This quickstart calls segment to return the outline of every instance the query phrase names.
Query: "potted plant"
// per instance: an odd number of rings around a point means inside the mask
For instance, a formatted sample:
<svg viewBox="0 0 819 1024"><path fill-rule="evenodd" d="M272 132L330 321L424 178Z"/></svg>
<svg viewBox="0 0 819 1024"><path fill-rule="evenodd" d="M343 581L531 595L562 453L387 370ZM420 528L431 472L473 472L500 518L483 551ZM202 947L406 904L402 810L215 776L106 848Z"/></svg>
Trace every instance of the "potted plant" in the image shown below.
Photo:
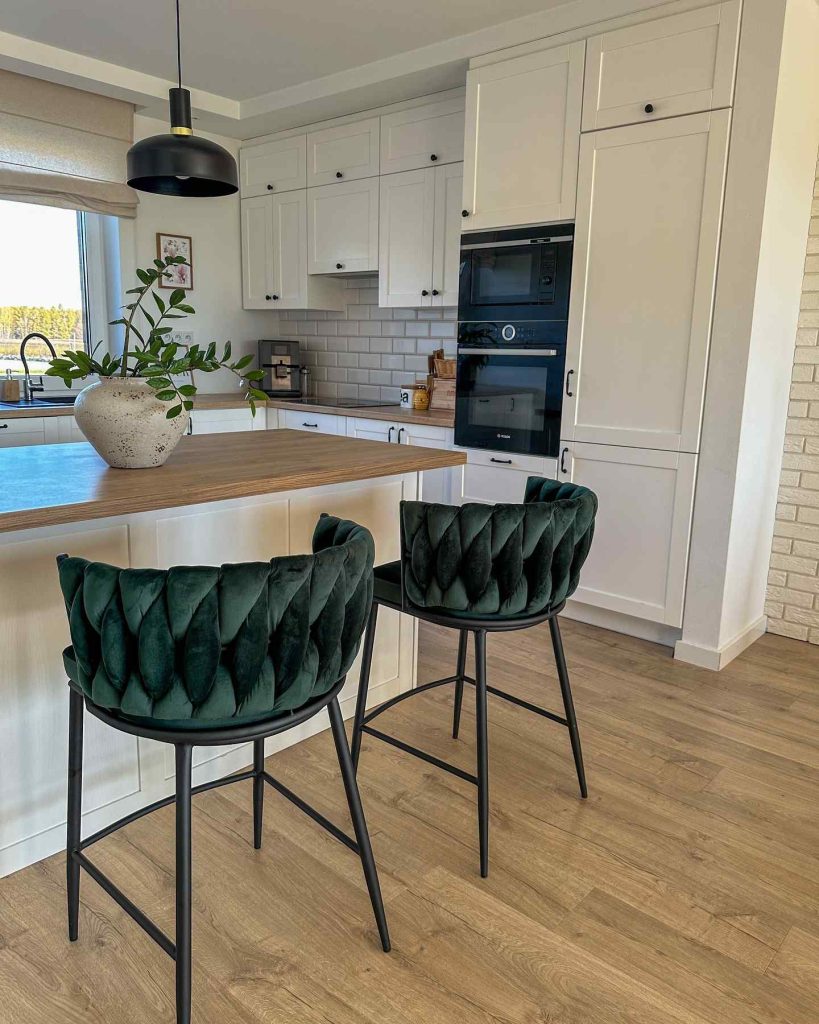
<svg viewBox="0 0 819 1024"><path fill-rule="evenodd" d="M174 289L166 301L153 288L172 265L187 264L183 256L155 259L153 266L135 271L140 284L126 292L135 298L122 307L124 315L110 323L124 326L123 353L95 358L95 351L71 350L50 361L47 375L61 378L69 388L73 382L96 374L100 379L80 391L74 407L75 419L83 434L107 463L116 468L144 468L163 465L185 433L197 388L193 378L196 371L208 373L225 368L249 383L244 396L255 416L255 403L268 397L254 385L264 375L261 370L247 370L254 357L250 354L233 361L229 341L219 357L214 342L203 348L198 345L184 346L169 339L174 328L166 321L184 318L196 311L186 301L185 289ZM145 308L150 296L156 309ZM141 317L141 330L135 322L138 313Z"/></svg>

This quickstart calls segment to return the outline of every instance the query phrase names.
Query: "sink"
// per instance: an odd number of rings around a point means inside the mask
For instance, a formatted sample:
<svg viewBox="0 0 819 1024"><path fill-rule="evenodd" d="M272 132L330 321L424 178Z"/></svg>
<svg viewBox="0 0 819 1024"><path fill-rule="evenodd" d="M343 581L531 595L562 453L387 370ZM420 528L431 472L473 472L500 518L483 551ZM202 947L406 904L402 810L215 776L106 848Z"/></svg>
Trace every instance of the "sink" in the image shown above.
<svg viewBox="0 0 819 1024"><path fill-rule="evenodd" d="M43 396L35 395L30 404L34 405L55 406L73 406L77 397L76 394L70 393L68 394L49 394L47 397Z"/></svg>
<svg viewBox="0 0 819 1024"><path fill-rule="evenodd" d="M32 410L40 408L48 408L71 407L75 404L76 394L54 394L47 397L36 397L30 401L5 402L5 401L0 402L0 409L27 410Z"/></svg>

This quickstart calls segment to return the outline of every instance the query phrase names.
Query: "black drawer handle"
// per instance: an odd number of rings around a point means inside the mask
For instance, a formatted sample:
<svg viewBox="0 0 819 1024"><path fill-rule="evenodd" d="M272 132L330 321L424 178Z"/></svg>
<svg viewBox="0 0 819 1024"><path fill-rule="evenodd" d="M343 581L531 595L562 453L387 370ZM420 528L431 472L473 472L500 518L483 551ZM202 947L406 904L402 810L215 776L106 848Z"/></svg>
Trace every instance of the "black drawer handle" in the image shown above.
<svg viewBox="0 0 819 1024"><path fill-rule="evenodd" d="M651 103L647 103L644 108L644 110L646 114L650 114L654 112L654 105Z"/></svg>
<svg viewBox="0 0 819 1024"><path fill-rule="evenodd" d="M490 460L491 462L499 464L510 465L512 464L512 459L502 460L491 457Z"/></svg>
<svg viewBox="0 0 819 1024"><path fill-rule="evenodd" d="M398 445L402 443L402 434L404 433L405 429L404 427L400 427L398 431L397 441Z"/></svg>
<svg viewBox="0 0 819 1024"><path fill-rule="evenodd" d="M343 174L341 171L337 171L335 175L337 179L339 179L343 178Z"/></svg>
<svg viewBox="0 0 819 1024"><path fill-rule="evenodd" d="M275 187L271 184L267 184L266 188L267 188L268 191L272 191L274 188Z"/></svg>
<svg viewBox="0 0 819 1024"><path fill-rule="evenodd" d="M343 269L343 264L341 263L337 263L336 265L336 269Z"/></svg>
<svg viewBox="0 0 819 1024"><path fill-rule="evenodd" d="M570 378L574 371L575 370L571 369L566 373L565 389L565 393L567 397L573 397L573 392L569 388L570 382Z"/></svg>
<svg viewBox="0 0 819 1024"><path fill-rule="evenodd" d="M434 153L430 155L430 159L433 163L434 162L438 160L438 155Z"/></svg>
<svg viewBox="0 0 819 1024"><path fill-rule="evenodd" d="M9 428L9 424L7 423L5 423L0 425L0 429L7 429Z"/></svg>
<svg viewBox="0 0 819 1024"><path fill-rule="evenodd" d="M319 424L315 423L311 423L303 422L302 425L303 427L308 428L317 429Z"/></svg>
<svg viewBox="0 0 819 1024"><path fill-rule="evenodd" d="M560 469L563 474L567 474L567 470L565 464L565 456L569 451L568 447L564 447L561 452L560 463Z"/></svg>

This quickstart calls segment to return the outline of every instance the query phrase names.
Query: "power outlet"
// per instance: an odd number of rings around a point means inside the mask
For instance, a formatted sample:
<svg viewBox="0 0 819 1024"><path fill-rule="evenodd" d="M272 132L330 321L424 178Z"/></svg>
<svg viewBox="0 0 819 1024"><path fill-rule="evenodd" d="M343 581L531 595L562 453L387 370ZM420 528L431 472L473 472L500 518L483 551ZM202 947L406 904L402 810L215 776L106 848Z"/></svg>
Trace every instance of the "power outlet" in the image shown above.
<svg viewBox="0 0 819 1024"><path fill-rule="evenodd" d="M189 330L187 331L177 331L170 333L170 342L190 347L194 342L194 332Z"/></svg>

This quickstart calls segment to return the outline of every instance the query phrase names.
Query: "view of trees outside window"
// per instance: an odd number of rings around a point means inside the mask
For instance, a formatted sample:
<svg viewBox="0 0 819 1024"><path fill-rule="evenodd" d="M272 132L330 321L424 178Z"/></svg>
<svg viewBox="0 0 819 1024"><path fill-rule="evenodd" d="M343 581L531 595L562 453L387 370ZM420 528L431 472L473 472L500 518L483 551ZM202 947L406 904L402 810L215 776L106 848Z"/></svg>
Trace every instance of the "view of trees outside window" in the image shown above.
<svg viewBox="0 0 819 1024"><path fill-rule="evenodd" d="M0 201L0 375L5 375L7 368L15 374L23 372L18 350L22 339L32 331L47 336L58 352L83 345L85 336L84 288L81 249L81 217L76 211L8 201ZM34 340L28 344L26 356L32 372L43 373L50 353L42 343Z"/></svg>

